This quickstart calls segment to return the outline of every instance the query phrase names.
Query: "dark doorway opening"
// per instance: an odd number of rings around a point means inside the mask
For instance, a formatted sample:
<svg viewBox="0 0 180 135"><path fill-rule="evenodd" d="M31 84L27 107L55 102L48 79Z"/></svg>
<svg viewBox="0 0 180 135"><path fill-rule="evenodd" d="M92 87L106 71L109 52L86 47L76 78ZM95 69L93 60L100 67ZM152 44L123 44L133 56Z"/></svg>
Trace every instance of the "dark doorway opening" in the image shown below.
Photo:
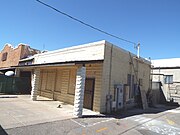
<svg viewBox="0 0 180 135"><path fill-rule="evenodd" d="M30 94L31 92L31 71L21 71L20 73L20 77L25 78L28 80L27 85L24 89L23 91L20 91L25 94Z"/></svg>

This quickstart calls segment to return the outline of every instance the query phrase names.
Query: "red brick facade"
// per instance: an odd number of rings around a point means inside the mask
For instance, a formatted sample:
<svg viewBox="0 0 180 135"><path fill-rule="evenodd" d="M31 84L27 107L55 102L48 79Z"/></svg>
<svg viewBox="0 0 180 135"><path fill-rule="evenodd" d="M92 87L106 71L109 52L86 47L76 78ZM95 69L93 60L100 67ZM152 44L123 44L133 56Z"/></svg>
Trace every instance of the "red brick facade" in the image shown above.
<svg viewBox="0 0 180 135"><path fill-rule="evenodd" d="M17 66L19 64L19 60L25 58L26 58L31 55L33 55L39 53L40 53L40 51L35 49L33 49L26 45L21 44L16 48L14 48L10 45L5 45L4 49L0 52L0 68L5 68L13 66Z"/></svg>

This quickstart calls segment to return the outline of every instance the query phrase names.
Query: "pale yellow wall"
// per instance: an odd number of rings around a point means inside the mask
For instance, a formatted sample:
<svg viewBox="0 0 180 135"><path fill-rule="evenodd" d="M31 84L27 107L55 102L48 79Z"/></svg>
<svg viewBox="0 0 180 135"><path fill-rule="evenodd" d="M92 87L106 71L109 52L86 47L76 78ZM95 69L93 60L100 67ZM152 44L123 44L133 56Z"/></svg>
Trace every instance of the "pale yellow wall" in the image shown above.
<svg viewBox="0 0 180 135"><path fill-rule="evenodd" d="M139 71L138 74L138 78L142 78L143 79L143 83L141 88L147 92L150 88L151 90L151 77L150 79L151 74L151 70L150 65L146 64L145 64L142 62L137 62L139 63L138 70Z"/></svg>
<svg viewBox="0 0 180 135"><path fill-rule="evenodd" d="M75 80L75 76L72 76L70 77L71 72L76 72L76 69L73 69L76 67L71 67L73 68L53 68L41 69L41 84L39 92L40 95L43 96L54 99L55 100L59 100L68 103L73 104L74 99L74 95L68 93L69 89L70 88L68 87L73 88L73 85L75 89L75 84L73 81L70 85L70 78Z"/></svg>
<svg viewBox="0 0 180 135"><path fill-rule="evenodd" d="M42 96L65 102L73 105L74 103L74 94L70 93L68 93L68 90L71 89L71 91L75 91L75 85L76 81L75 80L76 78L77 66L73 66L69 67L59 67L49 68L51 67L41 69L41 74L40 87L38 93ZM102 63L96 64L86 64L86 78L94 78L95 80L94 98L93 103L93 110L99 112L100 112L100 103L102 76Z"/></svg>
<svg viewBox="0 0 180 135"><path fill-rule="evenodd" d="M110 94L108 93L109 91L109 86L110 80L109 82L110 78L110 61L111 57L110 53L111 55L111 50L110 46L105 46L105 52L103 66L102 83L101 98L100 112L106 112L106 95Z"/></svg>
<svg viewBox="0 0 180 135"><path fill-rule="evenodd" d="M86 67L86 77L89 78L95 78L95 84L94 95L93 106L93 110L99 112L100 112L100 107L101 93L102 77L102 63L98 64L87 64Z"/></svg>
<svg viewBox="0 0 180 135"><path fill-rule="evenodd" d="M117 84L127 84L127 74L131 74L134 75L134 71L132 67L131 60L128 52L110 44L111 43L106 43L104 53L104 62L102 63L90 64L86 64L86 77L89 78L95 78L95 87L93 105L93 110L95 111L102 112L106 112L106 95L110 94L111 95L112 95L114 100L114 85ZM72 104L74 103L74 94L69 94L68 91L69 88L75 90L75 77L77 69L77 66L68 66L70 67L65 67L41 68L41 86L39 90L39 94L57 100ZM138 81L140 77L142 80L143 78L143 83L141 88L146 91L150 88L150 65L136 59L134 55L133 56L133 61L135 68L136 71L138 66ZM50 75L49 83L53 83L47 87L46 80ZM136 76L135 78L135 84L136 82ZM47 71L51 73L46 73ZM111 54L112 51L112 56Z"/></svg>
<svg viewBox="0 0 180 135"><path fill-rule="evenodd" d="M135 75L133 68L132 66L130 57L129 52L128 52L113 45L109 43L106 43L105 50L105 59L103 65L103 74L102 91L101 96L102 94L101 101L101 112L105 112L106 110L106 95L109 94L113 96L113 100L114 98L114 85L117 84L127 84L127 74L130 74ZM138 60L134 58L133 59L134 66L136 71L138 66L138 74L137 72L138 80L141 78L143 79L143 84L141 88L142 89L146 91L150 88L150 65ZM134 82L134 83L138 82L136 80L136 77L134 76L135 81ZM133 58L135 56L131 54Z"/></svg>

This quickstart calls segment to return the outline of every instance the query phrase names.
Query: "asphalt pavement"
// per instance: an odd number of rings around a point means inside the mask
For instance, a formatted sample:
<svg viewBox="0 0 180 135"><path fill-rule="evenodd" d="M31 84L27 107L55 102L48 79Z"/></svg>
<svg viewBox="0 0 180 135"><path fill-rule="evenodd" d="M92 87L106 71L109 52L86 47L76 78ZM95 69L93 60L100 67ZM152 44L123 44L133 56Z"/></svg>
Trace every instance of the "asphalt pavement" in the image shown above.
<svg viewBox="0 0 180 135"><path fill-rule="evenodd" d="M158 108L151 108L147 110L137 109L133 109L123 112L117 113L113 115L99 115L85 116L81 118L72 118L64 120L60 120L30 125L6 129L3 131L2 127L0 130L0 135L7 135L5 134L12 135L54 135L123 135L159 135L163 134L168 135L180 135L180 108L175 108L162 106Z"/></svg>

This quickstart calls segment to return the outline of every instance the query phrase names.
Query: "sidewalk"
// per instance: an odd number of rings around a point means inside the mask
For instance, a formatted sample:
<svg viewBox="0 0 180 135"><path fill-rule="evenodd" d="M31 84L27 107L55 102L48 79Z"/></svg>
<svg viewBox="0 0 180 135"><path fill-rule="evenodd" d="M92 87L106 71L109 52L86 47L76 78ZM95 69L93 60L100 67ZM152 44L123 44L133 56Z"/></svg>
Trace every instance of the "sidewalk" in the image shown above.
<svg viewBox="0 0 180 135"><path fill-rule="evenodd" d="M50 99L42 97L38 97L37 101L33 101L30 99L30 95L0 95L0 121L0 125L5 129L13 128L18 127L36 124L42 123L55 121L59 120L63 120L67 119L74 118L73 113L73 106L62 102L56 101L54 101ZM91 111L92 110L83 109L83 115L93 115L98 114L98 113ZM60 104L60 108L58 107Z"/></svg>

